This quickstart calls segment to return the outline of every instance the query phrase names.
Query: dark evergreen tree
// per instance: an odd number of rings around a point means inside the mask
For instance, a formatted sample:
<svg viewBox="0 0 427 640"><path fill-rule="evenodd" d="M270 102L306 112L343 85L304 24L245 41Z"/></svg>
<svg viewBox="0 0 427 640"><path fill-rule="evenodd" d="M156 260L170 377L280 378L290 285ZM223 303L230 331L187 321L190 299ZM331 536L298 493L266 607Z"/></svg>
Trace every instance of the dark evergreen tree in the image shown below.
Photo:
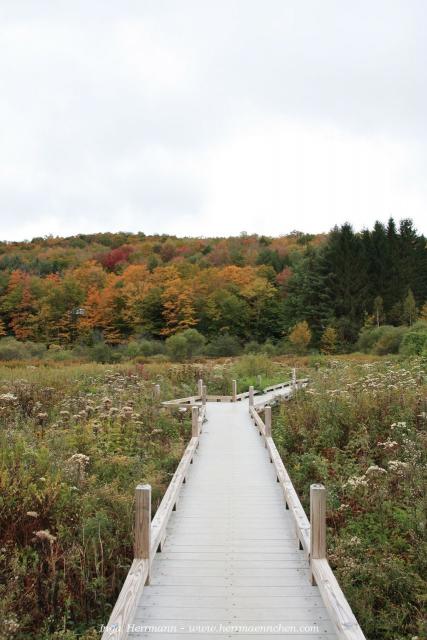
<svg viewBox="0 0 427 640"><path fill-rule="evenodd" d="M330 300L326 286L326 279L322 267L322 252L308 247L303 259L294 267L294 272L289 281L287 290L288 294L285 300L284 311L285 327L286 333L296 324L304 320L308 322L313 334L313 343L317 344L326 326L331 323L333 316Z"/></svg>
<svg viewBox="0 0 427 640"><path fill-rule="evenodd" d="M332 230L329 239L322 252L321 261L321 267L334 317L347 317L354 326L361 326L367 306L369 287L369 275L367 265L367 257L362 237L354 233L350 224L344 224L340 229L336 227Z"/></svg>

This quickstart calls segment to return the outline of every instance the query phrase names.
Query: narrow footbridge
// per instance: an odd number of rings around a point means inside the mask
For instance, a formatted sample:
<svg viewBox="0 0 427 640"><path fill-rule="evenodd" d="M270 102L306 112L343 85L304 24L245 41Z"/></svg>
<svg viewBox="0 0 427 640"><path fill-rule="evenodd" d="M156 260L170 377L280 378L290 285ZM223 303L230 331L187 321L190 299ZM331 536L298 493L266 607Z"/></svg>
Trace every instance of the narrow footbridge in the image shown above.
<svg viewBox="0 0 427 640"><path fill-rule="evenodd" d="M234 638L266 640L330 640L334 638L362 640L364 636L339 586L326 558L326 491L322 485L311 485L310 523L305 513L271 436L271 404L289 399L308 381L293 377L292 381L271 387L258 394L251 388L249 393L237 395L235 380L231 396L208 396L201 380L196 396L162 403L167 407L186 408L192 412L192 437L155 516L151 520L151 486L139 485L136 490L135 535L134 560L108 623L104 628L102 640L153 638L159 640L222 640ZM153 392L159 396L160 391L157 385Z"/></svg>

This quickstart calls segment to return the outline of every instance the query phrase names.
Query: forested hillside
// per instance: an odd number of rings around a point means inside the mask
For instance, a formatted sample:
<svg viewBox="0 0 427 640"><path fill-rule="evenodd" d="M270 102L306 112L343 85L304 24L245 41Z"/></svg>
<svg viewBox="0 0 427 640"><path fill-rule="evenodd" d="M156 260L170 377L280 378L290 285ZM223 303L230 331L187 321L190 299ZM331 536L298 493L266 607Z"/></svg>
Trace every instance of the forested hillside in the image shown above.
<svg viewBox="0 0 427 640"><path fill-rule="evenodd" d="M126 233L83 235L67 238L36 238L29 242L0 243L0 335L51 346L89 345L98 340L107 345L118 345L134 339L159 340L191 328L196 330L212 344L221 339L232 348L249 342L282 344L290 338L295 348L318 348L330 344L330 350L346 351L353 348L363 327L386 325L412 325L418 317L426 318L427 282L427 258L426 237L417 233L409 219L397 224L391 219L386 227L377 222L372 230L355 233L349 224L335 228L327 235L313 236L296 232L277 238L245 234L232 238L183 238Z"/></svg>

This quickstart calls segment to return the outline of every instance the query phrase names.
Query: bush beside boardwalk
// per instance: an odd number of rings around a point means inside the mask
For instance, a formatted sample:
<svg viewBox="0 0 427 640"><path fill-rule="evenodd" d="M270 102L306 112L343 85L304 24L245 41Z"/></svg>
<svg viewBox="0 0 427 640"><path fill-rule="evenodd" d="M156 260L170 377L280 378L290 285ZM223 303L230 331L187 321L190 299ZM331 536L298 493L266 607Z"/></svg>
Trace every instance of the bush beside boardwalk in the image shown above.
<svg viewBox="0 0 427 640"><path fill-rule="evenodd" d="M190 435L190 415L158 409L153 400L152 383L160 383L164 399L193 394L201 374L212 393L230 393L231 379L238 378L238 391L246 391L251 384L259 388L289 378L290 366L297 365L301 374L313 380L308 390L276 410L272 431L300 495L307 501L309 482L323 481L329 489L329 552L331 561L367 637L388 639L422 637L420 618L422 583L422 474L426 458L419 457L426 440L422 400L427 397L425 360L390 361L369 356L282 358L253 354L236 359L182 364L163 363L110 365L44 363L0 368L0 638L66 639L98 637L98 625L106 622L132 558L132 510L134 486L141 481L152 483L154 507L158 504Z"/></svg>
<svg viewBox="0 0 427 640"><path fill-rule="evenodd" d="M234 357L243 354L265 354L269 356L319 354L319 349L311 348L311 335L307 323L298 323L289 335L276 342L269 340L262 343L253 340L243 343L229 333L220 333L208 341L200 332L193 328L178 332L163 341L144 338L131 340L126 343L114 345L107 344L100 335L90 344L77 344L73 347L64 348L56 344L47 345L30 341L22 342L10 336L0 339L0 361L6 362L27 360L31 359L50 363L94 362L114 364L131 360L145 362L153 360L161 361L184 362L205 357L211 358ZM406 325L400 326L383 325L379 326L366 326L360 333L355 349L360 352L378 355L400 354L406 356L427 355L427 321L420 320L411 326ZM324 355L343 353L336 330L332 326L327 326L322 336L320 347L320 353Z"/></svg>
<svg viewBox="0 0 427 640"><path fill-rule="evenodd" d="M299 393L298 399L275 410L273 422L273 435L303 504L308 509L310 483L321 482L328 487L328 545L330 562L357 618L368 638L389 640L427 637L423 614L426 590L427 558L425 523L425 486L427 462L427 405L426 360L414 359L397 363L384 360L368 363L328 360L318 371L310 373L311 381L309 388Z"/></svg>

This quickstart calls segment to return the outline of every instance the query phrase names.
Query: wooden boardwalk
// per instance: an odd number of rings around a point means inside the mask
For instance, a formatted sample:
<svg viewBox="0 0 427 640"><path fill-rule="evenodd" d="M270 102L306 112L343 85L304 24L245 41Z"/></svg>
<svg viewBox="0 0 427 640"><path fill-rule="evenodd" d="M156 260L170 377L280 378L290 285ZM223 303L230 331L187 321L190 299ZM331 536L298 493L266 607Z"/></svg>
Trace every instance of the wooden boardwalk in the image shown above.
<svg viewBox="0 0 427 640"><path fill-rule="evenodd" d="M177 509L171 513L161 537L161 552L152 554L149 584L139 589L126 622L126 630L118 634L106 631L105 638L156 638L160 640L185 640L239 638L250 639L285 638L289 640L330 640L338 637L360 639L364 637L350 611L335 612L327 592L332 587L330 578L320 589L311 583L312 569L307 559L305 515L299 515L300 504L293 506L293 486L288 494L283 490L288 478L277 467L284 464L274 456L264 424L255 412L255 425L251 418L248 397L234 402L209 402L203 431L194 450L193 463L186 466L186 478L174 500ZM272 400L274 396L291 394L291 386L255 398L259 407Z"/></svg>

